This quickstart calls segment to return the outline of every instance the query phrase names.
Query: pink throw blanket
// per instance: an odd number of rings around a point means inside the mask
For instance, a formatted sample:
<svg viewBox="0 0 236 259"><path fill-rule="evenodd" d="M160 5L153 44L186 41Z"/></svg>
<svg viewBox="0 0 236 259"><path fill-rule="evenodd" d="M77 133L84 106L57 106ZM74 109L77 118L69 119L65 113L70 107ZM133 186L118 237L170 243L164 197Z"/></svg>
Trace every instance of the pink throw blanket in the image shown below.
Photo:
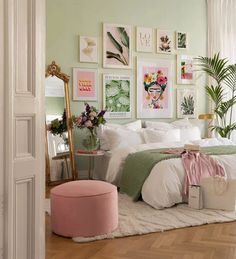
<svg viewBox="0 0 236 259"><path fill-rule="evenodd" d="M181 155L183 164L185 169L185 170L184 191L183 189L184 194L187 194L189 185L199 185L200 181L200 179L204 177L215 176L225 176L225 172L224 169L218 162L208 155L199 152L187 151L183 151Z"/></svg>

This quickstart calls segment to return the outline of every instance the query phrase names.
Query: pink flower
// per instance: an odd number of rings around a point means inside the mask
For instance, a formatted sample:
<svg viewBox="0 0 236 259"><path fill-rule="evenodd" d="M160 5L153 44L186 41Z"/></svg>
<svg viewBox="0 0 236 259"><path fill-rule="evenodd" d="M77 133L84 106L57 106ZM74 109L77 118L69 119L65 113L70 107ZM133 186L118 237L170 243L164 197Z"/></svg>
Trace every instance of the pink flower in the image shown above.
<svg viewBox="0 0 236 259"><path fill-rule="evenodd" d="M163 85L167 83L167 78L162 76L160 76L159 78L158 76L157 82L159 85Z"/></svg>
<svg viewBox="0 0 236 259"><path fill-rule="evenodd" d="M97 115L97 113L93 111L91 112L90 112L89 116L94 117L98 116Z"/></svg>
<svg viewBox="0 0 236 259"><path fill-rule="evenodd" d="M81 124L82 120L82 116L80 116L76 118L76 124L79 124L77 125Z"/></svg>
<svg viewBox="0 0 236 259"><path fill-rule="evenodd" d="M92 120L87 120L84 125L88 128L93 127L93 125L91 121Z"/></svg>
<svg viewBox="0 0 236 259"><path fill-rule="evenodd" d="M91 113L90 111L89 117L90 115L90 120L94 120L94 119L97 115L97 113L93 111Z"/></svg>

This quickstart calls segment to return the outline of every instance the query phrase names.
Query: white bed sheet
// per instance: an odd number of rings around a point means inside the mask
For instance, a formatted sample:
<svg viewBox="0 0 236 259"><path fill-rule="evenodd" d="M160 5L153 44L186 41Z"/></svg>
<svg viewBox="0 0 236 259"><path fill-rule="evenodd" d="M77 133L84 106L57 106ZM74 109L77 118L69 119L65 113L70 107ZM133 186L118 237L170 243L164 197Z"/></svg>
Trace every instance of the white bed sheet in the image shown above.
<svg viewBox="0 0 236 259"><path fill-rule="evenodd" d="M182 194L184 178L184 169L180 158L176 158L174 159L164 160L155 165L151 171L142 188L142 197L144 201L155 208L159 209L172 206L183 201ZM119 186L122 174L122 170L125 160L129 154L145 150L160 148L165 148L182 147L186 143L180 142L173 142L169 143L160 143L144 144L136 146L119 148L113 151L109 163L106 178L107 181ZM236 179L236 155L223 155L221 156L213 156L225 169L228 178L232 178ZM233 145L233 143L227 139L221 139L212 138L210 139L205 139L189 142L187 143L196 144L203 146Z"/></svg>

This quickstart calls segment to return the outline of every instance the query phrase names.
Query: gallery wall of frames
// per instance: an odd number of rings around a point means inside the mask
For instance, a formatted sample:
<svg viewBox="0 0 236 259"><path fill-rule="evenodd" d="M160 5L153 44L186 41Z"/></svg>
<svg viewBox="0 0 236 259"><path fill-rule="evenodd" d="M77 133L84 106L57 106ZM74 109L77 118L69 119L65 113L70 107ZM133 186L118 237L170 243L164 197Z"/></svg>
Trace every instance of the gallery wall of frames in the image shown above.
<svg viewBox="0 0 236 259"><path fill-rule="evenodd" d="M132 118L132 113L136 113L136 118L173 118L173 105L172 101L174 88L173 86L175 79L178 85L186 85L186 88L177 89L177 117L182 118L186 117L191 118L196 118L197 114L197 89L195 86L194 56L183 53L189 48L188 32L164 30L120 24L113 24L103 23L103 67L117 69L117 71L111 74L104 73L102 87L103 95L102 108L107 110L106 117L112 119L117 118L119 119ZM98 101L98 69L87 69L80 67L75 67L73 70L73 101ZM79 61L89 63L98 63L98 37L79 35ZM160 57L143 58L137 54L136 60L136 65L132 63L132 56L133 50L131 45L134 40L137 53L153 53L171 55L175 55L177 50L181 50L182 54L176 55L176 67L174 67L173 60ZM136 93L132 92L134 80L131 75L121 75L119 69L128 69L132 70L135 65L137 73L136 78ZM132 99L136 97L136 111L131 108ZM136 38L132 38L132 29L136 30ZM177 77L172 76L175 68ZM153 43L156 36L156 44Z"/></svg>
<svg viewBox="0 0 236 259"><path fill-rule="evenodd" d="M87 102L99 108L107 109L106 118L110 120L125 121L137 118L146 119L166 119L171 120L177 118L197 118L198 113L205 112L206 104L204 90L205 78L196 72L194 57L206 55L206 23L204 17L195 28L188 25L195 16L202 15L201 11L206 7L204 1L199 1L200 7L194 10L193 1L184 0L186 17L180 14L179 18L183 21L178 23L173 9L169 10L169 21L158 21L158 17L152 22L144 20L140 25L140 20L134 15L134 21L130 23L124 21L130 19L118 19L110 15L109 19L102 15L95 18L93 22L89 21L86 28L86 20L83 27L79 26L80 30L72 29L71 26L76 27L76 23L72 23L68 19L77 19L82 21L84 17L73 18L73 13L64 21L73 35L73 39L68 31L62 34L69 35L68 40L73 40L73 49L65 49L60 43L62 55L53 51L51 29L54 21L50 14L57 11L47 2L47 14L49 18L47 22L47 51L48 49L47 60L55 60L60 64L64 64L63 56L66 60L66 67L62 70L68 70L70 77L72 108L72 114L80 113L84 102ZM150 0L154 4L149 6L150 14L155 6L159 8L162 4L164 9L174 4L176 0L166 2ZM106 10L113 12L114 6L111 1L101 0L108 5ZM138 11L141 7L142 1L131 0ZM82 14L87 11L91 18L91 10L80 10L78 4L78 12ZM64 37L59 37L55 40L54 44L60 44L56 41L65 41ZM197 44L202 45L201 49L197 49ZM66 1L59 0L64 6ZM93 7L92 12L96 12ZM187 8L191 9L191 14ZM122 0L121 4L126 2ZM172 19L172 23L168 22Z"/></svg>

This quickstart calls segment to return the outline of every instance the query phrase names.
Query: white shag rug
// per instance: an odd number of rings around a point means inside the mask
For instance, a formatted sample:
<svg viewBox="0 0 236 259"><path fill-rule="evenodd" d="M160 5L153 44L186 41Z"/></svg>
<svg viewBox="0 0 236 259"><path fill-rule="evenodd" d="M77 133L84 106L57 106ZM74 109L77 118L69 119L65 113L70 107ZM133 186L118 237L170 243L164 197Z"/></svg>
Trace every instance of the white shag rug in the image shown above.
<svg viewBox="0 0 236 259"><path fill-rule="evenodd" d="M151 207L142 201L134 202L125 194L119 194L119 226L114 232L103 235L92 237L77 237L73 238L73 241L78 242L87 242L104 239L110 239L114 238L158 232L162 232L167 230L213 223L236 221L236 211L231 212L227 211L206 209L198 210L189 208L187 204L182 204L169 208L161 210L157 210ZM49 199L46 199L45 209L50 215L50 204Z"/></svg>

